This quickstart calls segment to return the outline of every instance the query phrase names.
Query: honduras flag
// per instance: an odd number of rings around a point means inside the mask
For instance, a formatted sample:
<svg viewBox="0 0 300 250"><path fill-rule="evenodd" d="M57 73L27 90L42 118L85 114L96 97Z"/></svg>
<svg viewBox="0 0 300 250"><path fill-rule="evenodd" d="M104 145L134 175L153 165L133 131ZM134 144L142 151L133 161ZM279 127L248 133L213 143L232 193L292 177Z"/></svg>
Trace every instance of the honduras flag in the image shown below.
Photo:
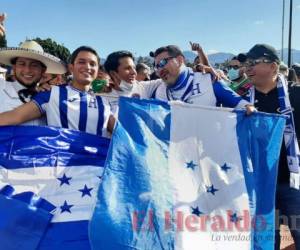
<svg viewBox="0 0 300 250"><path fill-rule="evenodd" d="M169 249L204 250L215 249L241 250L246 249L274 249L274 197L276 182L277 165L285 121L283 116L257 113L247 117L244 111L233 112L228 109L193 106L189 104L177 103L168 104L163 102L121 98L119 104L120 108L119 119L112 138L102 184L99 188L97 204L90 225L90 238L93 249L108 249L112 250L139 249L144 250Z"/></svg>
<svg viewBox="0 0 300 250"><path fill-rule="evenodd" d="M0 127L0 249L10 250L14 249L31 250L35 249L64 250L68 249L85 250L90 249L88 234L88 222L92 215L101 178L110 140L82 132L50 127L24 126Z"/></svg>

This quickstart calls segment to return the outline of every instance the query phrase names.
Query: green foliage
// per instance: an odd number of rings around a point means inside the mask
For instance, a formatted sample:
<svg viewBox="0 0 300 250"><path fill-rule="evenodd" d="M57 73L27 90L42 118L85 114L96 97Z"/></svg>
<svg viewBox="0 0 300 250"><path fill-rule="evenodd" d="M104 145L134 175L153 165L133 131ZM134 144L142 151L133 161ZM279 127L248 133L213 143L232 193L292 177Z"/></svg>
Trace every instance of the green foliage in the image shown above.
<svg viewBox="0 0 300 250"><path fill-rule="evenodd" d="M40 44L43 47L44 51L57 57L61 59L62 61L67 62L70 55L70 53L69 49L64 46L57 43L51 39L50 38L44 39L38 37L34 39L32 40L34 40Z"/></svg>
<svg viewBox="0 0 300 250"><path fill-rule="evenodd" d="M0 48L7 47L7 41L5 36L1 36L0 39Z"/></svg>

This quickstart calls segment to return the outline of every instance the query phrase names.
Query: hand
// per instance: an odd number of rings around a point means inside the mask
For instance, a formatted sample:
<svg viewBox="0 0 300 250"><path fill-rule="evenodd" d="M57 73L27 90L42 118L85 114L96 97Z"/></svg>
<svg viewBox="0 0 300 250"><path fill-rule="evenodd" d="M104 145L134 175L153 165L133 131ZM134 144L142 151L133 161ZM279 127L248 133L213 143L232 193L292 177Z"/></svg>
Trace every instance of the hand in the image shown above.
<svg viewBox="0 0 300 250"><path fill-rule="evenodd" d="M199 43L192 43L191 41L189 42L191 47L192 51L199 51L197 52L202 51L202 48Z"/></svg>
<svg viewBox="0 0 300 250"><path fill-rule="evenodd" d="M6 14L4 13L3 12L0 16L0 37L4 36L5 34L5 29L3 23L6 18Z"/></svg>
<svg viewBox="0 0 300 250"><path fill-rule="evenodd" d="M249 115L254 114L252 113L257 112L257 110L253 105L249 104L245 106L246 110L246 114Z"/></svg>
<svg viewBox="0 0 300 250"><path fill-rule="evenodd" d="M40 85L36 86L36 91L39 92L50 91L53 85L47 84L49 83L41 83L43 84L38 84Z"/></svg>
<svg viewBox="0 0 300 250"><path fill-rule="evenodd" d="M110 84L108 85L114 89L119 89L119 84L120 86L121 81L115 74L111 74L110 76L112 81L109 83Z"/></svg>
<svg viewBox="0 0 300 250"><path fill-rule="evenodd" d="M197 64L194 68L194 71L204 73L202 74L210 73L212 76L213 77L213 81L218 81L222 79L222 76L215 70L211 67L206 65L201 64Z"/></svg>

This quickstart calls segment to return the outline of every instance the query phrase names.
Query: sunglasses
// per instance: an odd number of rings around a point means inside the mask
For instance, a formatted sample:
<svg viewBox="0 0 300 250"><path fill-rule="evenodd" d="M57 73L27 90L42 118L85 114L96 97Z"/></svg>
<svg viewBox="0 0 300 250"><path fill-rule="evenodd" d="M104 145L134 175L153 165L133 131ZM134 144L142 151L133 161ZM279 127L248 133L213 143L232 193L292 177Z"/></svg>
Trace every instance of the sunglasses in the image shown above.
<svg viewBox="0 0 300 250"><path fill-rule="evenodd" d="M252 67L261 63L271 63L274 61L267 59L258 59L254 60L247 60L244 64L244 66L248 67Z"/></svg>
<svg viewBox="0 0 300 250"><path fill-rule="evenodd" d="M166 57L168 58L161 59L158 63L154 65L154 70L157 71L160 69L161 69L167 65L169 61L170 60L174 58L175 57Z"/></svg>
<svg viewBox="0 0 300 250"><path fill-rule="evenodd" d="M236 70L240 68L240 66L236 65L229 65L228 67L229 71L231 69L235 69Z"/></svg>

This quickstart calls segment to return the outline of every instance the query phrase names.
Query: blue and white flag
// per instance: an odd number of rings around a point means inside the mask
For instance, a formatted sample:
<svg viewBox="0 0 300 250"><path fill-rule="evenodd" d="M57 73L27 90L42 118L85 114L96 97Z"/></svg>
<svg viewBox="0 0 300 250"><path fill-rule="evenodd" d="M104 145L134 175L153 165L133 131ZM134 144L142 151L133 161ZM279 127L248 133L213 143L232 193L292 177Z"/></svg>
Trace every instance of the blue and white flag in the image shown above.
<svg viewBox="0 0 300 250"><path fill-rule="evenodd" d="M1 202L8 207L0 206L0 222L7 221L7 224L0 224L0 242L2 242L1 236L6 237L7 242L11 241L11 249L41 249L58 250L63 249L90 250L88 234L88 222L92 215L96 199L97 191L101 178L110 140L93 135L71 130L47 127L27 126L9 126L0 128L0 196L2 187L12 187L14 196L9 195L4 192ZM38 227L30 220L36 213L28 217L30 206L32 211L36 210L32 203L34 194L53 205L56 209L45 210L51 213L51 223L45 227L46 221L39 227L44 230L42 234L40 230L33 231ZM15 216L11 212L9 222L6 213L2 210L12 206L7 203L11 203L24 193L31 194L25 203L18 202L14 209ZM32 238L29 232L26 236L27 241L32 241L39 246L35 248L17 247L23 245L19 242L24 235L21 231L18 237L18 230L30 231L32 229ZM14 228L15 232L10 233L7 239L8 229ZM22 219L16 218L17 214L24 214ZM46 213L43 209L40 213Z"/></svg>
<svg viewBox="0 0 300 250"><path fill-rule="evenodd" d="M231 112L233 110L205 107L198 107L187 104L175 103L168 104L163 102L121 98L120 103L119 121L114 131L108 156L102 184L99 188L97 204L90 225L90 237L93 249L108 249L112 250L139 249L147 250L166 249L206 250L213 249L231 250L258 249L268 250L274 248L274 207L277 167L285 120L282 116L258 113L246 117L244 111Z"/></svg>

